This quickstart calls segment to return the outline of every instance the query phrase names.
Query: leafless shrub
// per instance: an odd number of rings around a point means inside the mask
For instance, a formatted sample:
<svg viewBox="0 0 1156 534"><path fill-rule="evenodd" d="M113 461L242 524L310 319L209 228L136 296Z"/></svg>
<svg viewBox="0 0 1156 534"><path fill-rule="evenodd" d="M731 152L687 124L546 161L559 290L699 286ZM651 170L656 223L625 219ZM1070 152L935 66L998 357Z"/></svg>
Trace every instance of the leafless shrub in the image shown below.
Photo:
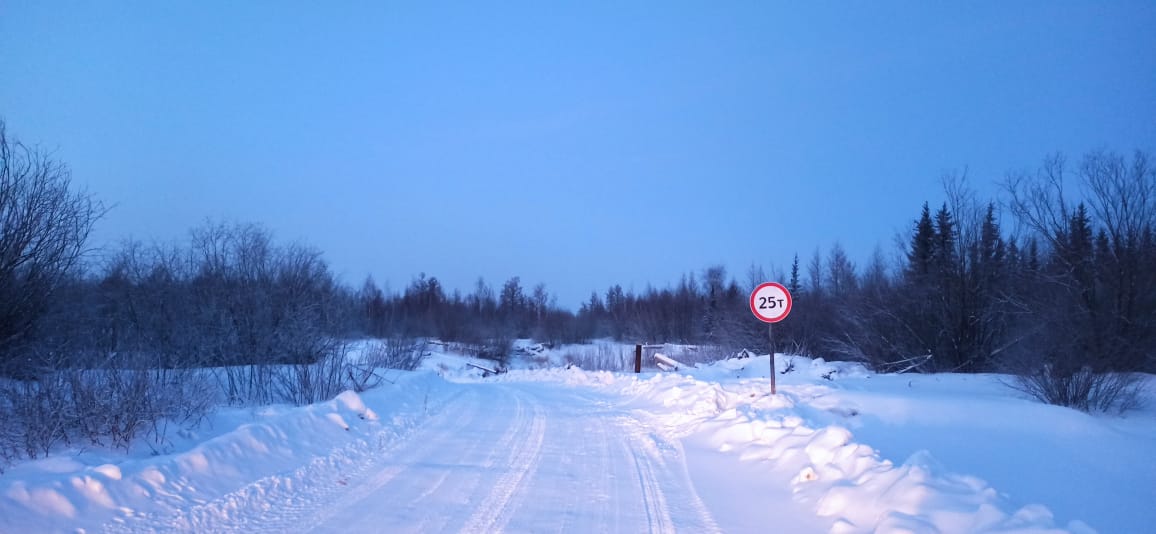
<svg viewBox="0 0 1156 534"><path fill-rule="evenodd" d="M350 362L344 370L345 377L348 388L358 393L361 393L377 387L386 379L381 369L366 363L354 363Z"/></svg>
<svg viewBox="0 0 1156 534"><path fill-rule="evenodd" d="M1084 366L1074 371L1064 372L1051 364L1046 364L1030 372L1021 372L1015 375L1010 386L1048 404L1069 407L1088 412L1104 412L1115 411L1120 413L1138 407L1144 385L1141 375L1133 373L1109 372L1094 372L1090 366Z"/></svg>
<svg viewBox="0 0 1156 534"><path fill-rule="evenodd" d="M374 345L367 354L367 362L378 367L409 371L417 370L428 354L426 348L426 343L423 339L394 336Z"/></svg>
<svg viewBox="0 0 1156 534"><path fill-rule="evenodd" d="M501 333L495 337L483 339L475 338L469 341L460 341L448 343L447 350L481 359L497 362L496 367L502 368L507 367L513 352L513 339L509 334Z"/></svg>
<svg viewBox="0 0 1156 534"><path fill-rule="evenodd" d="M614 346L606 344L600 344L593 347L585 346L573 348L564 354L563 358L567 365L572 365L588 371L605 371L620 372L632 367L632 354L624 347Z"/></svg>
<svg viewBox="0 0 1156 534"><path fill-rule="evenodd" d="M426 355L425 342L419 339L396 337L371 345L360 361L352 361L349 356L349 345L333 342L325 351L325 356L313 362L284 365L248 366L262 380L255 385L269 384L273 402L286 402L302 405L328 400L346 390L362 392L380 385L385 379L381 369L416 370Z"/></svg>
<svg viewBox="0 0 1156 534"><path fill-rule="evenodd" d="M869 356L862 348L861 344L852 338L847 332L836 336L832 336L824 340L825 354L837 360L868 363L875 366L879 363L876 359Z"/></svg>
<svg viewBox="0 0 1156 534"><path fill-rule="evenodd" d="M814 353L804 340L796 340L792 339L782 344L778 347L778 352L785 354L798 356L811 357L815 354Z"/></svg>
<svg viewBox="0 0 1156 534"><path fill-rule="evenodd" d="M217 368L211 371L229 404L240 405L259 405L281 403L303 405L330 399L346 389L364 391L365 379L361 378L363 389L359 389L355 364L348 360L348 345L334 340L323 341L322 346L307 348L309 354L323 353L321 357L312 361L290 355L285 359L296 363L240 365Z"/></svg>
<svg viewBox="0 0 1156 534"><path fill-rule="evenodd" d="M792 356L791 358L787 358L787 362L780 374L787 374L792 372L796 369L795 360Z"/></svg>
<svg viewBox="0 0 1156 534"><path fill-rule="evenodd" d="M269 232L257 226L240 224L208 224L193 231L188 246L147 246L129 242L109 260L95 289L101 298L93 325L106 334L96 340L107 352L134 352L152 355L151 365L170 367L246 367L267 364L297 364L317 361L330 351L338 315L334 310L341 295L319 252L297 245L277 246ZM229 386L235 389L240 381L250 381L254 376L229 376ZM252 375L252 368L240 372ZM242 396L230 393L231 400Z"/></svg>
<svg viewBox="0 0 1156 534"><path fill-rule="evenodd" d="M707 364L735 357L742 349L734 349L728 346L716 345L683 346L671 345L667 345L660 352L664 353L678 361L690 365L694 365Z"/></svg>
<svg viewBox="0 0 1156 534"><path fill-rule="evenodd" d="M542 354L537 354L529 356L529 360L533 367L541 369L548 368L550 365L550 359L548 355Z"/></svg>
<svg viewBox="0 0 1156 534"><path fill-rule="evenodd" d="M7 383L2 392L6 409L4 415L6 435L3 447L6 457L9 461L21 458L35 458L47 454L57 445L68 441L70 437L67 423L71 419L66 389L54 387L52 382L44 383L33 381L20 381Z"/></svg>
<svg viewBox="0 0 1156 534"><path fill-rule="evenodd" d="M366 349L360 362L350 362L345 371L349 387L355 391L362 392L379 386L385 378L381 369L393 369L407 371L417 370L428 354L425 339L396 336L384 340L372 342Z"/></svg>
<svg viewBox="0 0 1156 534"><path fill-rule="evenodd" d="M275 387L280 400L298 405L304 405L331 399L348 388L349 384L346 380L349 369L346 346L342 345L340 349L333 352L315 362L294 364L280 367L275 373Z"/></svg>
<svg viewBox="0 0 1156 534"><path fill-rule="evenodd" d="M136 366L169 369L211 369L227 403L238 405L301 402L333 389L323 385L334 380L326 365L343 348L333 335L338 315L333 311L341 295L318 251L294 244L284 246L276 244L269 232L256 225L210 223L193 231L188 246L146 246L129 242L111 257L100 280L93 285L100 302L94 308L91 331L101 333L89 343L109 353L147 355L147 362ZM346 380L350 373L341 373L341 380Z"/></svg>
<svg viewBox="0 0 1156 534"><path fill-rule="evenodd" d="M206 376L197 370L139 369L111 359L110 364L100 368L59 370L41 374L36 380L11 380L0 383L0 417L4 422L0 439L0 459L10 461L20 458L36 458L64 445L102 446L126 449L138 442L157 448L166 445L170 428L196 426L218 401Z"/></svg>
<svg viewBox="0 0 1156 534"><path fill-rule="evenodd" d="M477 347L474 355L479 358L496 362L499 369L507 367L511 356L513 344L513 338L504 335L492 338Z"/></svg>

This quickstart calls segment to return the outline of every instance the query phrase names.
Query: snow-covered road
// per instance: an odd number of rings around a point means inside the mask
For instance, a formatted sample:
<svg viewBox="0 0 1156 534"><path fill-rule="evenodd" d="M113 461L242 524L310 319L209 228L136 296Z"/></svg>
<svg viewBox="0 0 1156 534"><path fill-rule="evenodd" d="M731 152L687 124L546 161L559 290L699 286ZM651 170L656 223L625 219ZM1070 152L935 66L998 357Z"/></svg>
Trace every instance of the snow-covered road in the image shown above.
<svg viewBox="0 0 1156 534"><path fill-rule="evenodd" d="M292 477L267 477L181 513L182 517L154 517L122 523L116 530L136 532L188 527L198 531L341 532L717 532L721 530L691 481L680 444L653 433L631 413L614 407L602 396L544 383L463 384L460 392L412 432L360 461L299 486Z"/></svg>
<svg viewBox="0 0 1156 534"><path fill-rule="evenodd" d="M384 387L306 406L226 407L199 429L186 431L162 453L85 450L17 464L0 477L0 533L296 532L759 532L945 532L1138 532L1151 523L1152 508L1143 506L1156 475L1145 455L1156 441L1147 409L1128 418L1086 414L1022 399L992 375L875 375L856 365L794 358L798 369L781 377L778 395L769 395L766 357L718 362L687 373L622 374L566 368L519 370L486 379L468 371L395 373ZM1071 466L1073 450L1092 459L1090 467L1054 471L1051 466ZM1053 486L1066 488L1065 501L1049 493ZM1067 502L1087 502L1077 515ZM1003 476L1000 487L986 480Z"/></svg>

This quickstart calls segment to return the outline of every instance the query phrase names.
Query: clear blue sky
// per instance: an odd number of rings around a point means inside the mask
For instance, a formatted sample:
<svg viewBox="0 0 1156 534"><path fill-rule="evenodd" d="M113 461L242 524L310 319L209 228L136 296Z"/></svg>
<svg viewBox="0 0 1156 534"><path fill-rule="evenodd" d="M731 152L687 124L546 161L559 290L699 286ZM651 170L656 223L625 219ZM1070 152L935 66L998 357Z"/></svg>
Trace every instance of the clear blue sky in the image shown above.
<svg viewBox="0 0 1156 534"><path fill-rule="evenodd" d="M682 273L722 263L741 280L752 262L785 270L796 251L804 258L839 241L861 265L877 244L892 252L894 235L906 229L924 201L942 202L940 175L967 167L975 187L985 192L1010 169L1034 168L1050 151L1078 155L1096 147L1122 151L1156 148L1156 2L786 2L225 2L71 2L8 0L0 3L0 111L12 136L50 148L73 169L74 181L115 207L99 225L96 241L178 239L207 218L259 222L284 240L299 240L321 249L337 274L355 286L369 273L398 291L421 271L467 292L479 275L495 286L517 274L528 288L541 281L568 307L615 282L637 290L674 283Z"/></svg>

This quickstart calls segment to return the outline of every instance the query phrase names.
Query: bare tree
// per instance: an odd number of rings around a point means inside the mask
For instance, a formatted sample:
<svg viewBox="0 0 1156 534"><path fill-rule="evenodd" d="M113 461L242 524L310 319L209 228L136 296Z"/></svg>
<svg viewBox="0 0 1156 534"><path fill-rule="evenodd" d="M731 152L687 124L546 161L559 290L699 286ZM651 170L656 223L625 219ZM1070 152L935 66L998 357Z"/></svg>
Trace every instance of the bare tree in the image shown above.
<svg viewBox="0 0 1156 534"><path fill-rule="evenodd" d="M1138 393L1138 380L1131 372L1147 370L1156 345L1156 276L1150 268L1156 219L1156 174L1144 153L1137 152L1130 164L1122 155L1093 151L1084 158L1076 173L1085 195L1076 202L1066 193L1066 163L1059 155L1048 158L1038 173L1013 175L1005 183L1012 213L1046 245L1042 262L1036 261L1034 247L1028 272L1034 277L1025 304L1026 317L1040 326L1019 337L1007 363L1018 375L1018 386L1041 399L1085 409L1103 409L1110 405L1128 405Z"/></svg>
<svg viewBox="0 0 1156 534"><path fill-rule="evenodd" d="M1156 351L1156 274L1152 269L1152 236L1156 229L1156 170L1147 154L1137 151L1130 162L1123 156L1115 153L1093 152L1083 158L1078 172L1098 229L1095 239L1094 263L1088 274L1094 274L1094 301L1100 343L1117 359L1116 369L1152 370L1152 358Z"/></svg>
<svg viewBox="0 0 1156 534"><path fill-rule="evenodd" d="M857 281L854 263L847 256L845 251L840 243L836 242L832 247L827 261L826 284L832 296L837 299L846 300L857 288Z"/></svg>
<svg viewBox="0 0 1156 534"><path fill-rule="evenodd" d="M747 274L747 283L745 288L748 293L752 291L760 284L769 281L762 266L753 263L748 267Z"/></svg>
<svg viewBox="0 0 1156 534"><path fill-rule="evenodd" d="M823 263L820 249L816 248L808 265L808 273L809 285L806 289L811 296L816 298L822 295L824 290L823 283Z"/></svg>
<svg viewBox="0 0 1156 534"><path fill-rule="evenodd" d="M1033 232L1044 238L1052 247L1060 245L1055 230L1065 228L1072 213L1070 202L1065 193L1069 180L1065 177L1066 160L1061 154L1054 154L1047 157L1035 174L1025 172L1009 173L1002 185L1009 196L1008 207L1017 220Z"/></svg>
<svg viewBox="0 0 1156 534"><path fill-rule="evenodd" d="M66 165L53 159L48 152L7 138L5 123L0 119L0 374L22 374L34 371L38 364L25 352L32 343L31 334L39 319L44 315L55 292L73 272L84 251L86 241L95 223L104 212L103 206L86 193L72 191L70 172Z"/></svg>

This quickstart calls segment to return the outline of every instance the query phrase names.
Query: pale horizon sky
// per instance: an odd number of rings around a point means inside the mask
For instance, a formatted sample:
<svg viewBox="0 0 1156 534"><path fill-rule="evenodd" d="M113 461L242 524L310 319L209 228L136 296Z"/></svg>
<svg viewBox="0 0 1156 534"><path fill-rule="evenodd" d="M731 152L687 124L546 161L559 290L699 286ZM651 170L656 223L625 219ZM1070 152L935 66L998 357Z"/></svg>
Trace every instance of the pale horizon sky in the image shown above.
<svg viewBox="0 0 1156 534"><path fill-rule="evenodd" d="M795 252L804 265L814 250L840 242L859 266L877 245L893 256L895 235L906 230L924 202L942 203L941 174L967 169L972 184L987 199L1008 170L1033 169L1050 153L1063 152L1073 161L1092 149L1154 151L1156 141L1156 2L1047 1L940 3L610 2L401 3L397 2L42 2L20 0L0 2L0 113L12 138L46 147L71 168L74 183L113 207L93 235L96 246L126 239L175 241L208 219L259 223L283 241L299 241L322 250L335 274L355 288L368 274L397 292L421 272L438 277L448 289L469 292L480 275L494 287L516 275L528 289L541 282L569 309L614 283L637 290L669 286L685 273L721 263L742 283L751 264L786 271Z"/></svg>

